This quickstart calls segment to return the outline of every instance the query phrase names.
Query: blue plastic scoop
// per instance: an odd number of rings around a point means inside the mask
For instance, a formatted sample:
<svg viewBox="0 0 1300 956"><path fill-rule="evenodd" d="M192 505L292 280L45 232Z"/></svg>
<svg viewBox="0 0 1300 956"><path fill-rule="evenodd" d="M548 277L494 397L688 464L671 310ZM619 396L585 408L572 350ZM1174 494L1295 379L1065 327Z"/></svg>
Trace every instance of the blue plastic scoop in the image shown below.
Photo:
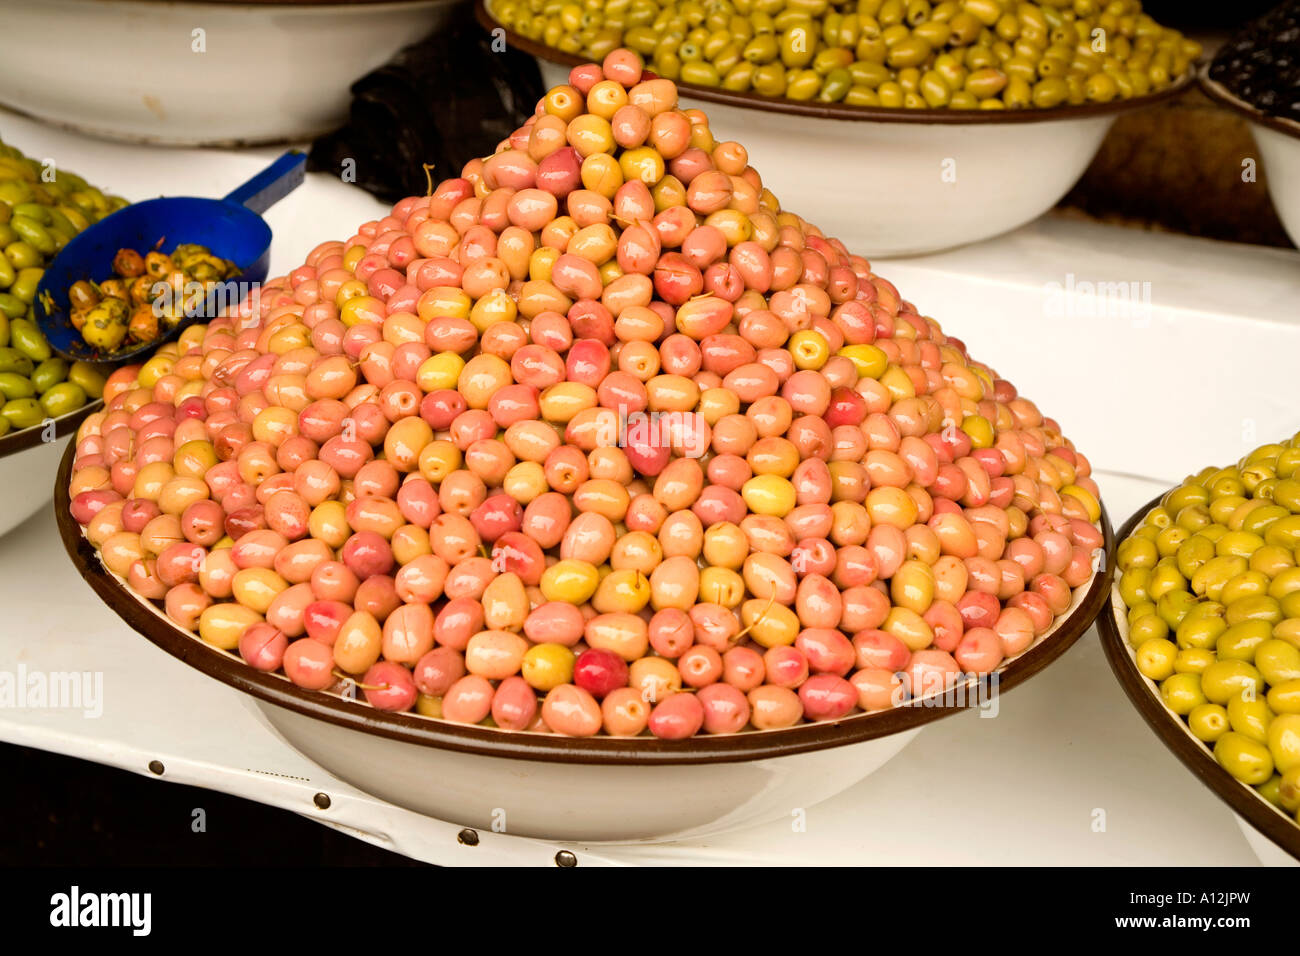
<svg viewBox="0 0 1300 956"><path fill-rule="evenodd" d="M37 289L35 319L54 351L68 359L101 362L120 362L156 348L202 316L214 317L206 306L185 317L154 340L138 345L128 344L109 354L89 346L71 323L68 290L78 280L104 281L113 275L112 262L119 249L130 248L142 254L157 248L167 254L181 244L190 243L206 246L213 255L233 261L241 271L230 283L260 283L267 278L272 231L260 215L304 181L306 154L291 150L224 198L168 197L143 201L122 208L74 237L47 267ZM232 304L239 299L230 295L223 297Z"/></svg>

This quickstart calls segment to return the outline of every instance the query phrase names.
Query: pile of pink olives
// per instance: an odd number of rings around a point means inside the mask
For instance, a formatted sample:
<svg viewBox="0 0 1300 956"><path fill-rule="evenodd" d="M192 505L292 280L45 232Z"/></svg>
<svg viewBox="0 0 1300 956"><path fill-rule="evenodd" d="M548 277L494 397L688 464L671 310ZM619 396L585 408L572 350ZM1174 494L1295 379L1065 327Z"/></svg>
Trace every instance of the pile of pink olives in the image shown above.
<svg viewBox="0 0 1300 956"><path fill-rule="evenodd" d="M373 707L519 731L675 738L781 728L891 707L1018 656L1048 630L1093 572L1100 507L1089 464L1040 411L907 302L866 261L777 203L737 142L716 141L702 112L679 109L673 82L643 76L638 55L616 49L600 64L581 65L496 152L340 241L321 243L298 268L261 288L259 308L187 329L146 386L118 388L79 431L70 491L72 512L110 570L204 641L308 689L359 692Z"/></svg>

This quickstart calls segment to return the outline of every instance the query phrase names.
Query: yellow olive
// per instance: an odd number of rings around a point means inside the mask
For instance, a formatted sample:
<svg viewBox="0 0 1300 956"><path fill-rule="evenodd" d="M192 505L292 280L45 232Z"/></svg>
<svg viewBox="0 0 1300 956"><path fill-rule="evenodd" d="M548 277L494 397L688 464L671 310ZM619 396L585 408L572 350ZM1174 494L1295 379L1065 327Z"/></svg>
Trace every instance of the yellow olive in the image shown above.
<svg viewBox="0 0 1300 956"><path fill-rule="evenodd" d="M1228 732L1219 737L1214 747L1215 758L1232 776L1244 783L1255 785L1262 784L1270 778L1274 768L1272 758L1267 747L1256 741L1235 732Z"/></svg>

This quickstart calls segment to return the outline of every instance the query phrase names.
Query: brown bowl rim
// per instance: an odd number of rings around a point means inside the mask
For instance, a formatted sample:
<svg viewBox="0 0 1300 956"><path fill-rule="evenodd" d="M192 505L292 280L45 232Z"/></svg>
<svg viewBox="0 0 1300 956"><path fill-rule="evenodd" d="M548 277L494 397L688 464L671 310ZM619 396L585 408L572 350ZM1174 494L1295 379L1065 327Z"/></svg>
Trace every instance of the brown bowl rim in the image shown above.
<svg viewBox="0 0 1300 956"><path fill-rule="evenodd" d="M1265 113L1258 108L1236 96L1219 82L1210 78L1209 73L1212 63L1208 63L1197 74L1198 85L1203 93L1214 102L1246 118L1252 122L1293 138L1300 139L1300 123L1295 121Z"/></svg>
<svg viewBox="0 0 1300 956"><path fill-rule="evenodd" d="M1139 97L1105 103L1070 105L1045 109L999 110L907 109L792 100L782 97L769 97L674 81L682 94L691 98L717 104L809 118L929 125L993 125L1079 119L1114 115L1143 108L1179 95L1196 81L1195 66L1165 89ZM474 0L476 18L487 31L502 29L509 45L542 60L570 67L590 62L589 58L568 54L524 37L494 19L487 10L486 0Z"/></svg>
<svg viewBox="0 0 1300 956"><path fill-rule="evenodd" d="M1300 860L1300 827L1270 805L1249 786L1238 781L1219 765L1209 748L1188 733L1181 719L1165 707L1138 670L1115 621L1116 597L1111 594L1111 583L1118 580L1119 570L1117 561L1108 577L1106 606L1097 621L1102 646L1112 670L1132 703L1158 737L1200 781L1257 830L1292 856ZM1121 542L1127 539L1145 517L1164 498L1162 493L1143 506L1129 518L1119 530L1116 540Z"/></svg>
<svg viewBox="0 0 1300 956"><path fill-rule="evenodd" d="M0 435L0 459L22 452L43 443L41 436L46 426L41 424ZM88 403L80 409L54 419L56 441L74 432L88 416L103 409L103 401L98 399Z"/></svg>
<svg viewBox="0 0 1300 956"><path fill-rule="evenodd" d="M198 670L263 702L343 727L407 743L485 756L564 763L626 765L662 765L736 762L782 757L876 739L914 728L966 709L974 700L963 706L903 706L887 711L853 715L839 721L805 724L790 728L714 736L698 735L683 741L667 741L651 737L621 738L602 736L579 738L498 730L402 713L379 711L362 702L349 702L338 696L299 688L284 678L255 670L235 655L216 649L166 620L131 593L105 568L70 512L68 491L74 448L67 449L55 478L54 509L60 536L73 565L102 600L132 628L166 652ZM1079 605L1057 624L1057 630L998 671L998 694L1019 685L1057 659L1085 633L1108 602L1110 576L1101 570L1095 572ZM1101 522L1107 562L1111 561L1115 544L1110 524L1103 506Z"/></svg>

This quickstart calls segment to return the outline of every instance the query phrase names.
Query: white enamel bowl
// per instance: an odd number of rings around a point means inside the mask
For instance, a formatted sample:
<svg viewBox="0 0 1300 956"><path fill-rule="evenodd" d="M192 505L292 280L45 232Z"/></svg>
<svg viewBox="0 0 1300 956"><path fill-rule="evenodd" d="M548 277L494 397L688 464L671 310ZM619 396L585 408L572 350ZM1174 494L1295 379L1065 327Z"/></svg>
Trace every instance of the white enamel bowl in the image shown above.
<svg viewBox="0 0 1300 956"><path fill-rule="evenodd" d="M1263 168L1267 178L1269 194L1282 225L1294 244L1300 248L1300 123L1287 119L1268 116L1230 93L1220 84L1208 78L1208 69L1201 77L1201 87L1210 98L1246 118L1259 149Z"/></svg>
<svg viewBox="0 0 1300 956"><path fill-rule="evenodd" d="M101 407L101 402L95 401L77 411L34 427L8 433L0 438L0 537L6 534L48 505L52 497L52 490L49 485L50 477L57 472L61 458L79 424L90 414Z"/></svg>
<svg viewBox="0 0 1300 956"><path fill-rule="evenodd" d="M456 0L399 0L395 2L238 3L135 0L0 0L0 103L52 123L111 139L172 145L225 145L309 140L342 124L348 112L350 84L441 25Z"/></svg>
<svg viewBox="0 0 1300 956"><path fill-rule="evenodd" d="M996 236L1036 219L1068 193L1088 167L1116 116L1174 96L1194 79L1190 73L1177 84L1157 94L1109 103L1002 112L895 109L793 101L679 83L681 106L705 110L717 138L742 141L765 183L787 208L820 227L829 236L854 237L854 251L869 258L902 256L938 251ZM566 83L570 67L582 61L505 30L505 41L537 58L546 87ZM482 3L478 0L478 18L485 27L500 29Z"/></svg>
<svg viewBox="0 0 1300 956"><path fill-rule="evenodd" d="M984 696L965 686L935 706L906 706L786 729L665 741L651 737L583 739L509 731L381 711L338 694L305 691L278 675L260 672L171 623L157 606L135 594L107 570L69 513L67 489L73 454L65 455L55 484L56 514L65 548L87 582L126 623L174 657L251 696L273 726L296 748L342 780L391 803L461 825L545 839L590 842L627 842L703 836L776 819L834 796L874 772L910 742L928 722L988 700L987 691L1004 692L1046 667L1086 631L1107 600L1108 586L1104 570L1076 592L1072 607L1033 646L998 670L996 684L984 683ZM1111 543L1110 527L1102 517L1108 554Z"/></svg>

